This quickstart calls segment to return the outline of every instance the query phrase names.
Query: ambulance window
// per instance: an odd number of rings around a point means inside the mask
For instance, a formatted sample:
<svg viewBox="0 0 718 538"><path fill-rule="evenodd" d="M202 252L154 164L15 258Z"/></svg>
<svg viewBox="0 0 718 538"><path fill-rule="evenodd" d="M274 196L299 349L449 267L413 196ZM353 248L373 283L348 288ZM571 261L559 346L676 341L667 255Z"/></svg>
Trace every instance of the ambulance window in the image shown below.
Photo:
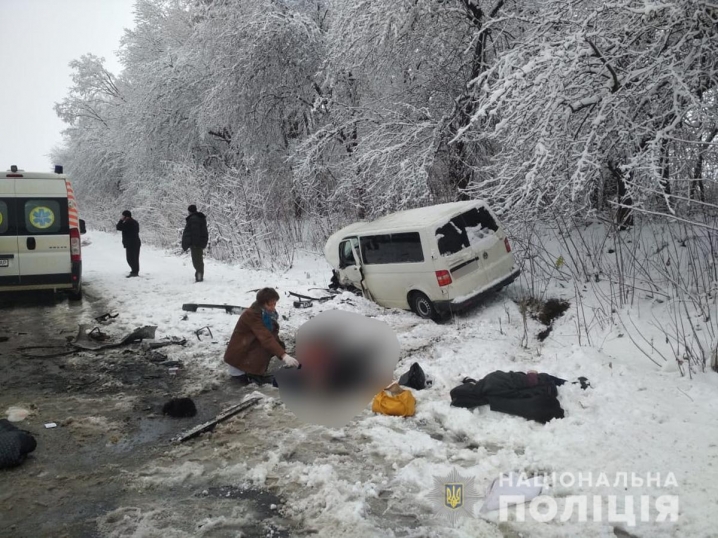
<svg viewBox="0 0 718 538"><path fill-rule="evenodd" d="M47 199L34 199L25 202L24 208L25 222L25 226L28 233L33 234L48 234L57 233L62 228L62 217L60 204L57 200Z"/></svg>
<svg viewBox="0 0 718 538"><path fill-rule="evenodd" d="M8 231L9 225L9 217L8 206L6 202L0 201L0 234L4 234Z"/></svg>

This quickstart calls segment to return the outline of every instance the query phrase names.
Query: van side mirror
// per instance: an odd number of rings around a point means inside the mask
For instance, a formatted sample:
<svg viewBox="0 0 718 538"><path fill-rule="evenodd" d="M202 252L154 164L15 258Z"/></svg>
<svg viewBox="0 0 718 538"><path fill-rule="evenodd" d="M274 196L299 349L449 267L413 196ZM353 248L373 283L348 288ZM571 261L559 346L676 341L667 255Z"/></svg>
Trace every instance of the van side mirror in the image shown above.
<svg viewBox="0 0 718 538"><path fill-rule="evenodd" d="M81 234L85 234L86 232L86 225L85 220L81 219L79 219L80 231Z"/></svg>

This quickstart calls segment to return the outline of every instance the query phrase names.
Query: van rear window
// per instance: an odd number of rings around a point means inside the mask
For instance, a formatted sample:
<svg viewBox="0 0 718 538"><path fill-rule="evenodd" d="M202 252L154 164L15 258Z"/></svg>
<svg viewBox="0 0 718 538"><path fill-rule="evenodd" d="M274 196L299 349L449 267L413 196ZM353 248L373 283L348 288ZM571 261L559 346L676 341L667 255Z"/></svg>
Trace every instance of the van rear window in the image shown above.
<svg viewBox="0 0 718 538"><path fill-rule="evenodd" d="M417 232L402 233L360 237L361 252L364 264L418 263L424 261L424 256L419 233Z"/></svg>
<svg viewBox="0 0 718 538"><path fill-rule="evenodd" d="M446 224L436 230L436 234L440 255L450 255L461 251L489 234L498 230L498 226L487 209L483 207L474 208L452 219Z"/></svg>
<svg viewBox="0 0 718 538"><path fill-rule="evenodd" d="M6 233L9 227L9 215L8 206L6 202L0 200L0 234Z"/></svg>
<svg viewBox="0 0 718 538"><path fill-rule="evenodd" d="M67 199L61 199L29 199L21 201L23 209L24 221L24 230L21 230L20 236L24 233L31 235L48 234L65 234L69 233L68 217L68 208Z"/></svg>

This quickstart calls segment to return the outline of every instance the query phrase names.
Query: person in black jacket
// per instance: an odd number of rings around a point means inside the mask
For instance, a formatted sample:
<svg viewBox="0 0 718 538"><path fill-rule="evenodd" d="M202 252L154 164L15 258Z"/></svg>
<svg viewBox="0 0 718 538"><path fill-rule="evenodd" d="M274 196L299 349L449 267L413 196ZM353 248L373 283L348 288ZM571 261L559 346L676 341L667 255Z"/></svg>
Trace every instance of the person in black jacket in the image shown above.
<svg viewBox="0 0 718 538"><path fill-rule="evenodd" d="M139 235L139 223L132 218L132 214L128 209L122 212L123 218L118 222L116 229L122 232L122 240L123 246L126 250L126 259L131 271L127 278L139 276L139 258L141 242Z"/></svg>
<svg viewBox="0 0 718 538"><path fill-rule="evenodd" d="M186 218L186 224L182 236L182 248L185 253L188 248L191 252L192 263L195 270L195 282L202 282L204 273L203 252L208 243L208 233L206 220L206 216L202 213L197 211L197 207L193 204L188 207L189 214Z"/></svg>

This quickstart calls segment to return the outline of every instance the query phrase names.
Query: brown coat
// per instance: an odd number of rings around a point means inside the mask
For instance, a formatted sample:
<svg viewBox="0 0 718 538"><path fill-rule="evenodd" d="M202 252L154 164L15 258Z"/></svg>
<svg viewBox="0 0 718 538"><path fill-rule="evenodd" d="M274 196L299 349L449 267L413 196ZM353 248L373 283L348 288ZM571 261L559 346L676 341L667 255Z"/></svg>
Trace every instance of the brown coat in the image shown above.
<svg viewBox="0 0 718 538"><path fill-rule="evenodd" d="M278 336L279 328L278 323L274 323L274 330L270 332L264 325L260 306L255 302L251 307L244 311L240 316L229 342L224 358L225 362L251 375L265 375L272 356L282 357L285 353Z"/></svg>

